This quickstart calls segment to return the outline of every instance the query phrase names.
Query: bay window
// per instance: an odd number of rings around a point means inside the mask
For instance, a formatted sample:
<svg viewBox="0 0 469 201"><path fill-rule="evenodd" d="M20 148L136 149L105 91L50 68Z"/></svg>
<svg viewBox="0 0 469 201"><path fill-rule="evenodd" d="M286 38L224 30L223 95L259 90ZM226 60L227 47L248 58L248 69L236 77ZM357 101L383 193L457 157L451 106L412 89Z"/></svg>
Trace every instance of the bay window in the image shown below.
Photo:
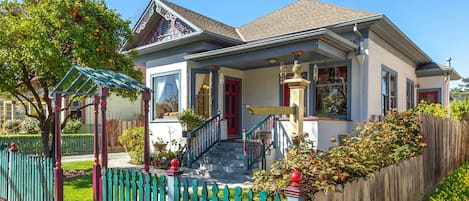
<svg viewBox="0 0 469 201"><path fill-rule="evenodd" d="M174 71L155 75L152 77L153 99L153 110L152 112L153 116L153 120L162 119L176 119L179 111L180 103L180 75L179 71Z"/></svg>

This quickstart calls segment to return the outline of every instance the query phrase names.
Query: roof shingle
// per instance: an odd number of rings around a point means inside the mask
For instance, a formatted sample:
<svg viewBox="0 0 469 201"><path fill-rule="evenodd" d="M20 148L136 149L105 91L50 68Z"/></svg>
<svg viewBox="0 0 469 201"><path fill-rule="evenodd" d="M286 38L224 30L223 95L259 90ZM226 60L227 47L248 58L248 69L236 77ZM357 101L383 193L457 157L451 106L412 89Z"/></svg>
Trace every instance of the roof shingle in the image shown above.
<svg viewBox="0 0 469 201"><path fill-rule="evenodd" d="M240 36L236 32L235 28L210 18L188 9L182 7L165 0L161 0L161 3L162 2L173 10L184 18L192 23L201 29L232 38L234 39L241 40Z"/></svg>
<svg viewBox="0 0 469 201"><path fill-rule="evenodd" d="M280 9L266 15L238 28L245 41L251 41L280 35L318 28L366 17L372 16L377 14L371 12L361 11L330 4L320 2L316 0L297 0L297 1Z"/></svg>

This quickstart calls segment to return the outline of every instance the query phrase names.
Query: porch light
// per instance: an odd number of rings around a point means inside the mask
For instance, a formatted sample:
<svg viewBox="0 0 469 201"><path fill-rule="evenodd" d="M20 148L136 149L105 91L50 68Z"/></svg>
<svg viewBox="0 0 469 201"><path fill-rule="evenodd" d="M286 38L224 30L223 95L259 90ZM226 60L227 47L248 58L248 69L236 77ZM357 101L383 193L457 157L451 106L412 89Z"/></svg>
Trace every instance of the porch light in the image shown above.
<svg viewBox="0 0 469 201"><path fill-rule="evenodd" d="M313 69L313 80L316 84L317 83L319 75L317 74L319 74L318 69L318 68L317 64L314 64Z"/></svg>

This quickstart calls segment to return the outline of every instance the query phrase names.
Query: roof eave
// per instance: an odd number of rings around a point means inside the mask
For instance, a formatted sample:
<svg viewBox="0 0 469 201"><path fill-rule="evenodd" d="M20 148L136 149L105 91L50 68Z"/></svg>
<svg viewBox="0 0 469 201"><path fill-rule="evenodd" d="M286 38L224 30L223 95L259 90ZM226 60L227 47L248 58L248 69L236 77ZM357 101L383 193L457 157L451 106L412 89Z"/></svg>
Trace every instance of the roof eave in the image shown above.
<svg viewBox="0 0 469 201"><path fill-rule="evenodd" d="M221 57L226 55L230 55L242 53L256 50L262 48L267 48L271 46L275 46L291 42L300 41L317 38L318 39L322 36L324 40L328 40L333 41L335 45L340 45L340 48L348 51L355 50L358 46L350 41L335 33L331 31L324 28L320 28L322 29L318 29L297 33L284 35L255 41L235 46L220 49L199 53L187 55L183 58L187 60L198 61L206 59Z"/></svg>
<svg viewBox="0 0 469 201"><path fill-rule="evenodd" d="M449 68L447 69L433 69L417 70L416 73L417 77L426 77L437 76L450 75L450 80L458 80L462 79L461 75L453 68Z"/></svg>
<svg viewBox="0 0 469 201"><path fill-rule="evenodd" d="M405 34L393 23L390 19L383 15L381 15L381 20L374 25L375 27L373 30L378 32L378 34L382 35L385 40L387 41L397 49L401 51L406 55L413 61L418 65L426 64L432 62L432 59L421 49Z"/></svg>

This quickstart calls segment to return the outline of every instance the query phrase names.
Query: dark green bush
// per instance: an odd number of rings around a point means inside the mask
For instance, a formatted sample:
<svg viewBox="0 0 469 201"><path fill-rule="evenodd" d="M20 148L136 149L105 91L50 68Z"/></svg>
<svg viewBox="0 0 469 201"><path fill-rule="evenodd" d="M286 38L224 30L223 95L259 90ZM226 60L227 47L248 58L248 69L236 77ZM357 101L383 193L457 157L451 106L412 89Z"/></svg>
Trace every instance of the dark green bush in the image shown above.
<svg viewBox="0 0 469 201"><path fill-rule="evenodd" d="M135 127L137 128L125 130L119 138L119 141L123 146L127 153L128 152L130 157L132 161L131 162L135 164L141 164L143 163L144 143L144 128L142 127Z"/></svg>
<svg viewBox="0 0 469 201"><path fill-rule="evenodd" d="M22 121L18 119L10 119L12 120L8 120L3 124L3 128L6 132L10 134L14 134L19 133L20 129L20 124Z"/></svg>
<svg viewBox="0 0 469 201"><path fill-rule="evenodd" d="M304 143L296 147L291 147L288 153L288 157L278 161L275 161L270 171L258 171L254 173L254 181L253 186L256 191L267 190L269 194L278 193L289 184L289 174L296 170L301 171L303 175L303 182L308 192L309 199L317 192L323 190L334 190L338 184L342 184L359 177L370 176L377 170L409 158L421 153L426 145L423 141L423 136L420 130L420 124L416 110L401 113L391 112L386 116L382 122L370 122L358 125L355 130L355 134L346 135L339 145L330 149L328 153L317 153L310 149L310 145Z"/></svg>
<svg viewBox="0 0 469 201"><path fill-rule="evenodd" d="M78 133L79 129L80 129L82 124L80 119L69 119L66 124L64 129L61 131L65 134L74 134Z"/></svg>
<svg viewBox="0 0 469 201"><path fill-rule="evenodd" d="M35 134L39 132L40 130L39 126L39 122L38 120L34 118L26 117L20 124L20 132L22 133Z"/></svg>

